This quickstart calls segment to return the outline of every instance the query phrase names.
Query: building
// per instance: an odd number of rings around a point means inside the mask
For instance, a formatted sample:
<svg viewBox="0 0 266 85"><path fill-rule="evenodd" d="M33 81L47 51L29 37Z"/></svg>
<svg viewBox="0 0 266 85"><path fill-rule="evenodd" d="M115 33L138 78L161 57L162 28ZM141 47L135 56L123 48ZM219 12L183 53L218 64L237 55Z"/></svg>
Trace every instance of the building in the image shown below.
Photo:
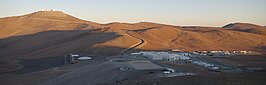
<svg viewBox="0 0 266 85"><path fill-rule="evenodd" d="M183 53L175 53L161 52L139 52L144 56L145 56L150 59L157 60L165 60L169 61L182 60L187 60L191 58L187 56L191 54Z"/></svg>
<svg viewBox="0 0 266 85"><path fill-rule="evenodd" d="M179 55L190 57L192 55L190 53L186 53L182 52L183 53L176 53Z"/></svg>
<svg viewBox="0 0 266 85"><path fill-rule="evenodd" d="M71 56L75 57L79 57L79 55L77 54L71 54Z"/></svg>
<svg viewBox="0 0 266 85"><path fill-rule="evenodd" d="M54 9L41 9L41 11L57 11Z"/></svg>

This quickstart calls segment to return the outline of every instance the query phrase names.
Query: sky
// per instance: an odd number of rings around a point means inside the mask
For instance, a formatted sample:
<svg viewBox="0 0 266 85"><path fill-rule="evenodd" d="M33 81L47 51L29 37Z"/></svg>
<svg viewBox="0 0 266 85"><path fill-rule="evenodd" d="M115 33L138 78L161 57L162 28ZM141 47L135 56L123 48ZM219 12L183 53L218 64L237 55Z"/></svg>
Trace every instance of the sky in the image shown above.
<svg viewBox="0 0 266 85"><path fill-rule="evenodd" d="M91 21L104 24L112 22L135 23L142 21L161 23L174 25L189 26L222 26L226 24L235 22L252 23L260 25L266 26L266 0L0 0L0 17L17 16L26 14L34 12L43 9L55 9L66 13L76 17L84 20Z"/></svg>

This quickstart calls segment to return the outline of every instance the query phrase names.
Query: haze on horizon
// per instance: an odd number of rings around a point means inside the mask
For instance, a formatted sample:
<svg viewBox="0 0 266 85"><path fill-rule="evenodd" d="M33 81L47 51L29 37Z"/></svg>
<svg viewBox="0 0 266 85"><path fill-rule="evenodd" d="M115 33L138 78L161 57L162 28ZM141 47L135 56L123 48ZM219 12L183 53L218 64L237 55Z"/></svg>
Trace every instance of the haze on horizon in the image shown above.
<svg viewBox="0 0 266 85"><path fill-rule="evenodd" d="M59 10L79 18L90 21L101 23L119 22L134 23L139 22L143 20L147 21L167 24L178 25L186 25L209 26L222 26L228 23L233 22L241 22L252 23L265 26L266 24L266 9L266 0L166 0L104 0L74 0L76 1L54 0L0 0L0 17L16 16L37 11L41 9L54 9Z"/></svg>

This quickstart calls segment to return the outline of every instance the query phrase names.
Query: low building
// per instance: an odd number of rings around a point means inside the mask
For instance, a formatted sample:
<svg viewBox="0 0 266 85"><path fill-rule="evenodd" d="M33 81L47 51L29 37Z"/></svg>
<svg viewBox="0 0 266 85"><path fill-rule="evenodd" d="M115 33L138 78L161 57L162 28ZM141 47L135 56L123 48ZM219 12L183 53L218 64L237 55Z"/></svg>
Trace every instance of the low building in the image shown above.
<svg viewBox="0 0 266 85"><path fill-rule="evenodd" d="M79 57L79 55L77 54L71 54L71 56L75 57Z"/></svg>
<svg viewBox="0 0 266 85"><path fill-rule="evenodd" d="M190 54L184 53L175 53L161 52L141 52L142 55L145 56L150 59L157 60L165 60L169 61L182 60L187 60L191 58L187 56L191 55Z"/></svg>

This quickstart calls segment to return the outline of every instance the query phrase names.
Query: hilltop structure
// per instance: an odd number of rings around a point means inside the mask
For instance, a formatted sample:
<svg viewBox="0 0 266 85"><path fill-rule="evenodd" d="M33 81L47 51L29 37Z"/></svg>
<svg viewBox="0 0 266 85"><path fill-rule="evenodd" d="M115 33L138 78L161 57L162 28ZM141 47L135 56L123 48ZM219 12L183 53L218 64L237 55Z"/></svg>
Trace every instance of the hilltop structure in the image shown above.
<svg viewBox="0 0 266 85"><path fill-rule="evenodd" d="M57 11L54 9L41 9L41 11Z"/></svg>

